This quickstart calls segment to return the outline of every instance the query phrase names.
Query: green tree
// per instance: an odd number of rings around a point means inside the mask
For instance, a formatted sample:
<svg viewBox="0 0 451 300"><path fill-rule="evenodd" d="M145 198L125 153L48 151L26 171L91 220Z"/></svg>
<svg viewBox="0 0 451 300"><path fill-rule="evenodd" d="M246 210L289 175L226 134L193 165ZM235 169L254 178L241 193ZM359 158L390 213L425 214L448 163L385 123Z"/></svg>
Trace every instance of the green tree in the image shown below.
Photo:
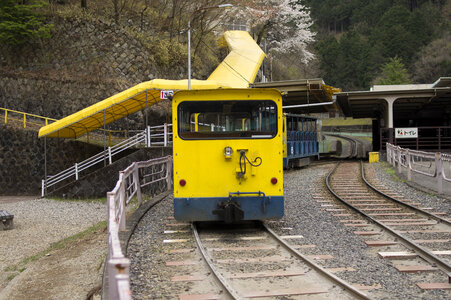
<svg viewBox="0 0 451 300"><path fill-rule="evenodd" d="M413 83L412 82L409 75L401 59L397 57L393 57L395 58L390 58L389 62L386 63L382 68L382 76L376 79L376 84L383 85L407 84Z"/></svg>
<svg viewBox="0 0 451 300"><path fill-rule="evenodd" d="M50 38L53 25L44 23L44 18L39 11L46 3L41 0L24 0L20 1L16 0L0 0L0 43L15 46L24 44L32 40L47 38Z"/></svg>

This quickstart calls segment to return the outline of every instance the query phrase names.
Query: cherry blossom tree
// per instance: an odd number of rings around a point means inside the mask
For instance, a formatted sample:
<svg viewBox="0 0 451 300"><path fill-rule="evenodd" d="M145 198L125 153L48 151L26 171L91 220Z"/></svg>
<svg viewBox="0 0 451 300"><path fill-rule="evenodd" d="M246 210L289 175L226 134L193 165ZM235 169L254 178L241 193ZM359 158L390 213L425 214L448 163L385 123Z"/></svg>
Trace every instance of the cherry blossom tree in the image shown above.
<svg viewBox="0 0 451 300"><path fill-rule="evenodd" d="M266 39L268 52L276 54L301 53L301 59L303 63L307 63L315 57L307 48L308 44L314 41L314 33L310 29L312 22L309 12L305 6L299 3L301 1L285 0L265 0L243 1L237 0L234 9L233 18L232 22L239 23L245 23L250 29L251 33L259 44Z"/></svg>

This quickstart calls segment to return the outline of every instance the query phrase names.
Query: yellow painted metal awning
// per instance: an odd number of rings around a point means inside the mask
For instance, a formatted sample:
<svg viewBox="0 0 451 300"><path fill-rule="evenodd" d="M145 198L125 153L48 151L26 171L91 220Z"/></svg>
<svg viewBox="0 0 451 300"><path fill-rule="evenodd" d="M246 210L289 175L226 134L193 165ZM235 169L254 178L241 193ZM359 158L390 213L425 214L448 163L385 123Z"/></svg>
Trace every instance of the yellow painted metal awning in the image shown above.
<svg viewBox="0 0 451 300"><path fill-rule="evenodd" d="M212 80L230 85L234 88L248 88L254 81L260 66L265 56L265 54L248 33L244 31L227 31L224 35L224 39L230 49L230 53L212 73L207 80Z"/></svg>
<svg viewBox="0 0 451 300"><path fill-rule="evenodd" d="M161 101L160 90L188 90L188 80L173 80L155 79L137 85L55 122L41 128L39 132L39 137L77 138L87 133L145 108ZM232 88L247 88L254 80L265 54L246 31L227 31L224 35L224 39L230 50L229 54L210 76L207 80L191 80L191 86L192 90L201 89Z"/></svg>

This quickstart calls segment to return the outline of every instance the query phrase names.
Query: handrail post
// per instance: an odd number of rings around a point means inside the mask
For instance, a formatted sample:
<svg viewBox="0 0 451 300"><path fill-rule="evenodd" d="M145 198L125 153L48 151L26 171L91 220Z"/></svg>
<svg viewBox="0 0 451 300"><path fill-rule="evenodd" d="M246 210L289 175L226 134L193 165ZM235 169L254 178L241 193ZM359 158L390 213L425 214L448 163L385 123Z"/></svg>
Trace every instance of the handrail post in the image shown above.
<svg viewBox="0 0 451 300"><path fill-rule="evenodd" d="M167 127L167 123L164 123L164 147L167 147L167 136L168 132Z"/></svg>
<svg viewBox="0 0 451 300"><path fill-rule="evenodd" d="M5 109L5 124L7 124L7 116L8 110Z"/></svg>
<svg viewBox="0 0 451 300"><path fill-rule="evenodd" d="M437 190L440 195L443 191L442 171L442 166L441 153L439 152L437 152L435 156L436 173L437 179Z"/></svg>
<svg viewBox="0 0 451 300"><path fill-rule="evenodd" d="M125 180L123 180L121 184L121 185L119 193L119 205L121 214L119 217L119 230L121 231L125 231L126 229L126 203L125 184Z"/></svg>
<svg viewBox="0 0 451 300"><path fill-rule="evenodd" d="M395 154L394 150L391 144L390 145L390 163L394 168L395 158L394 156Z"/></svg>
<svg viewBox="0 0 451 300"><path fill-rule="evenodd" d="M24 128L26 128L26 114L24 114Z"/></svg>
<svg viewBox="0 0 451 300"><path fill-rule="evenodd" d="M44 197L45 195L45 180L43 179L41 183L41 197Z"/></svg>
<svg viewBox="0 0 451 300"><path fill-rule="evenodd" d="M141 184L140 183L138 167L136 164L133 171L133 179L135 186L136 192L137 190L138 205L141 206L142 202Z"/></svg>
<svg viewBox="0 0 451 300"><path fill-rule="evenodd" d="M397 153L398 159L398 171L401 175L402 171L401 158L401 152L399 148Z"/></svg>
<svg viewBox="0 0 451 300"><path fill-rule="evenodd" d="M168 159L166 163L167 167L167 176L166 180L167 184L167 190L171 190L172 188L172 157L168 157Z"/></svg>
<svg viewBox="0 0 451 300"><path fill-rule="evenodd" d="M109 162L109 164L112 164L112 156L111 147L108 147Z"/></svg>
<svg viewBox="0 0 451 300"><path fill-rule="evenodd" d="M407 180L410 181L411 181L411 155L409 149L407 149L406 159L407 165Z"/></svg>
<svg viewBox="0 0 451 300"><path fill-rule="evenodd" d="M79 177L78 176L78 163L75 163L75 178L77 181Z"/></svg>
<svg viewBox="0 0 451 300"><path fill-rule="evenodd" d="M391 149L390 149L388 144L386 144L387 160L388 163L391 164L391 159L390 154L391 156Z"/></svg>
<svg viewBox="0 0 451 300"><path fill-rule="evenodd" d="M147 126L147 147L151 147L151 143L150 130L150 126Z"/></svg>

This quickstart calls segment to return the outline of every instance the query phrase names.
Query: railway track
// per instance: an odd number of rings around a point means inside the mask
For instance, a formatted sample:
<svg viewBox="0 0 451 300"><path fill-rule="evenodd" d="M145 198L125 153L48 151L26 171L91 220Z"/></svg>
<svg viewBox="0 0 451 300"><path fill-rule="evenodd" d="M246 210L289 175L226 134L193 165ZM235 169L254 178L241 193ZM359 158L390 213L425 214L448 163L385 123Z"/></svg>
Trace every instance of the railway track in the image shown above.
<svg viewBox="0 0 451 300"><path fill-rule="evenodd" d="M369 299L366 295L318 265L309 257L301 254L296 249L308 247L312 245L290 245L286 240L296 241L300 236L280 236L258 221L253 227L241 226L230 229L230 225L222 228L210 225L205 228L198 230L197 224L192 224L192 229L199 250L214 275L221 284L229 299L238 299L286 297L295 297L305 295L317 295L323 299ZM219 299L221 295L216 295Z"/></svg>
<svg viewBox="0 0 451 300"><path fill-rule="evenodd" d="M451 225L448 219L439 212L429 212L430 208L419 208L419 203L415 203L407 199L394 198L393 193L386 190L381 186L370 184L365 177L363 163L338 163L326 178L326 184L330 192L340 201L357 214L342 213L344 225L360 229L354 233L366 238L365 243L370 247L377 248L377 256L395 261L393 265L400 272L412 273L435 272L434 279L440 278L440 282L417 282L418 287L425 289L451 289L451 258Z"/></svg>
<svg viewBox="0 0 451 300"><path fill-rule="evenodd" d="M364 158L366 155L366 150L364 145L360 140L347 136L340 135L336 134L325 134L325 135L340 139L342 139L348 141L350 146L349 152L347 155L341 156L340 157L340 158L351 159L360 158Z"/></svg>

